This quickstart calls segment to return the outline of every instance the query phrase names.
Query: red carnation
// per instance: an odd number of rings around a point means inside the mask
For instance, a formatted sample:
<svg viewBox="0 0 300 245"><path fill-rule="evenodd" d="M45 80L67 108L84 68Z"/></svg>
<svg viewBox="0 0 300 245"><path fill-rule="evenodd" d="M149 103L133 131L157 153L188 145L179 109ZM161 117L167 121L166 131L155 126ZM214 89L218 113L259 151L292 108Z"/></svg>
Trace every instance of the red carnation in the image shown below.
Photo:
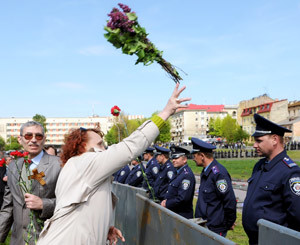
<svg viewBox="0 0 300 245"><path fill-rule="evenodd" d="M0 161L0 167L4 167L6 163L5 157L4 159L3 157Z"/></svg>
<svg viewBox="0 0 300 245"><path fill-rule="evenodd" d="M117 106L115 104L115 106L111 108L111 113L112 115L117 117L117 115L118 117L121 111L121 109Z"/></svg>

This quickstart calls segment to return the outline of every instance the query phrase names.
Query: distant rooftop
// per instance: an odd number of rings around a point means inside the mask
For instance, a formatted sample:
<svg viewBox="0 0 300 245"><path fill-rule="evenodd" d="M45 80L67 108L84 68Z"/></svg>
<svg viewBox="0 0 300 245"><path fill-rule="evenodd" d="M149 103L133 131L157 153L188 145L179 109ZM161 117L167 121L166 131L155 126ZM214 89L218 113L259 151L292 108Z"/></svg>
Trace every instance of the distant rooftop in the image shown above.
<svg viewBox="0 0 300 245"><path fill-rule="evenodd" d="M179 111L188 110L203 110L209 112L224 112L224 105L203 105L189 104L187 108L183 108L177 110Z"/></svg>

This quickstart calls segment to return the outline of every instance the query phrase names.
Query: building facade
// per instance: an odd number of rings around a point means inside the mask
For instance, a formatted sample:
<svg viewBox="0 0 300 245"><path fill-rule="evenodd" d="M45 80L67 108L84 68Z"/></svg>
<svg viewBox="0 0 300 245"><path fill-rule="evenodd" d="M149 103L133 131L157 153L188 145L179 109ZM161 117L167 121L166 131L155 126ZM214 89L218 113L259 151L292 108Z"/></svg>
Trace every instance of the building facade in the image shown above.
<svg viewBox="0 0 300 245"><path fill-rule="evenodd" d="M276 123L278 123L288 118L288 102L286 99L284 100L264 103L246 108L244 108L241 114L241 119L242 117L241 123L243 130L245 130L248 134L252 135L254 133L256 125L254 119L253 115L256 113Z"/></svg>
<svg viewBox="0 0 300 245"><path fill-rule="evenodd" d="M237 116L237 106L212 105L201 105L189 104L187 108L183 108L178 110L171 118L171 134L172 142L177 143L186 143L190 142L190 137L196 137L202 139L207 138L207 134L209 129L208 125L211 118L215 119L219 117L221 119L225 118L228 114Z"/></svg>
<svg viewBox="0 0 300 245"><path fill-rule="evenodd" d="M80 117L72 118L74 117L64 118L46 118L46 126L47 130L46 137L46 144L61 146L63 142L65 136L70 130L81 127L88 128L99 128L105 134L110 130L114 123L115 117L104 117L94 116L92 117ZM11 136L16 137L20 135L20 129L23 124L29 121L32 121L32 118L0 118L0 135L6 142ZM142 119L145 117L143 116L128 115L130 116L126 116L129 120L134 119Z"/></svg>

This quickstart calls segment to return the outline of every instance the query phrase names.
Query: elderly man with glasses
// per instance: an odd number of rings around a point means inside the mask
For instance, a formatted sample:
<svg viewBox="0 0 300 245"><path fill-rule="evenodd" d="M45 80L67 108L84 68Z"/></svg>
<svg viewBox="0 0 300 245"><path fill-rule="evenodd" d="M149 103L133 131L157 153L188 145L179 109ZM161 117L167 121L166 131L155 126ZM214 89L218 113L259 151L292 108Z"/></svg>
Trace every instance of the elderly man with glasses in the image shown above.
<svg viewBox="0 0 300 245"><path fill-rule="evenodd" d="M27 227L30 220L30 210L35 210L34 222L36 222L36 231L30 231L28 244L35 244L34 237L38 237L42 227L37 224L37 220L44 221L52 216L55 206L56 199L55 196L55 189L58 176L61 169L59 158L48 154L43 150L46 138L43 126L39 123L34 121L30 121L22 125L18 139L25 152L28 152L28 157L31 161L29 168L32 173L32 171L45 174L42 178L45 182L39 182L37 179L32 181L31 193L26 193L20 186L20 179L27 181L28 179L23 158L20 158L10 164L7 172L8 177L7 186L5 190L4 198L2 208L0 212L0 242L4 242L13 224L11 239L10 244L25 244L24 238L28 239L28 232Z"/></svg>

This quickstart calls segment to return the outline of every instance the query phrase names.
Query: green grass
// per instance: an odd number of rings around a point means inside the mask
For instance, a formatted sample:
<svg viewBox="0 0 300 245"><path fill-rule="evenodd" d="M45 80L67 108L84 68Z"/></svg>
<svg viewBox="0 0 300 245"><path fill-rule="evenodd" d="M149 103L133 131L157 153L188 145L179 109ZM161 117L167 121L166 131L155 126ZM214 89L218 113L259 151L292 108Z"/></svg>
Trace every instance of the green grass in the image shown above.
<svg viewBox="0 0 300 245"><path fill-rule="evenodd" d="M228 231L226 238L240 245L247 245L248 243L248 238L243 228L242 223L242 214L239 212L237 212L237 218L235 224L236 222L236 225L233 231Z"/></svg>
<svg viewBox="0 0 300 245"><path fill-rule="evenodd" d="M10 243L11 232L9 232L9 234L5 242L4 243L0 243L0 245L9 245Z"/></svg>
<svg viewBox="0 0 300 245"><path fill-rule="evenodd" d="M243 228L242 223L242 214L239 212L237 212L237 218L235 224L236 224L234 230L232 231L233 230L228 231L226 238L240 245L244 245L248 244L248 238ZM194 211L195 213L196 201L197 203L197 198L194 198L193 203Z"/></svg>

